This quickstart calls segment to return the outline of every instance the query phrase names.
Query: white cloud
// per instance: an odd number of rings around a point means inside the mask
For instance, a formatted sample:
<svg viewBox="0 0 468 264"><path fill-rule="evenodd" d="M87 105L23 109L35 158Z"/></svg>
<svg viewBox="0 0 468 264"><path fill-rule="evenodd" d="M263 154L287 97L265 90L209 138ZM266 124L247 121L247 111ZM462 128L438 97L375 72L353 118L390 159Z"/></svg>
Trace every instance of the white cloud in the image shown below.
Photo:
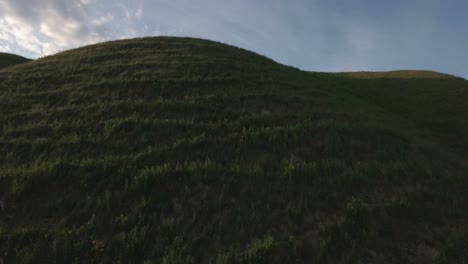
<svg viewBox="0 0 468 264"><path fill-rule="evenodd" d="M94 2L93 0L80 0L79 2L83 5L88 5Z"/></svg>
<svg viewBox="0 0 468 264"><path fill-rule="evenodd" d="M143 17L143 8L142 4L139 4L135 12L135 18L140 21Z"/></svg>
<svg viewBox="0 0 468 264"><path fill-rule="evenodd" d="M43 55L43 49L40 40L34 35L35 31L33 27L23 21L12 16L7 15L4 19L0 21L0 26L1 30L0 39L5 42L5 46L17 46L20 50L24 51L28 51L36 55Z"/></svg>
<svg viewBox="0 0 468 264"><path fill-rule="evenodd" d="M97 26L101 26L109 23L113 21L114 20L114 16L110 14L106 14L106 15L96 18L91 21L91 24Z"/></svg>

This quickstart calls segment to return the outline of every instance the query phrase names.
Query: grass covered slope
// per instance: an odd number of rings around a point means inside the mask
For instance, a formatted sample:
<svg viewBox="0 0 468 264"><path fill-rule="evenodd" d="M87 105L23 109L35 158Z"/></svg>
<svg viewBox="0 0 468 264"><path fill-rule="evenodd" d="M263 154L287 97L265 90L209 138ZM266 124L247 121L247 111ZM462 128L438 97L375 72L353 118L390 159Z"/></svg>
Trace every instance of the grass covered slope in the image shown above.
<svg viewBox="0 0 468 264"><path fill-rule="evenodd" d="M14 54L4 53L0 52L0 69L10 66L30 61L32 60Z"/></svg>
<svg viewBox="0 0 468 264"><path fill-rule="evenodd" d="M384 102L378 87L382 87L388 95L393 91L405 92L428 110L433 103L432 98L418 97L422 86L433 85L431 96L447 96L447 102L438 106L447 111L434 116L434 121L449 122L458 134L466 117L466 105L457 106L464 111L454 114L453 121L442 120L453 110L451 101L467 94L445 93L468 85L465 81L452 78L397 80L368 80L301 71L280 65L269 59L238 48L199 39L157 37L110 42L68 51L17 67L0 77L0 260L9 263L234 263L363 263L453 263L466 261L467 226L468 208L466 150L452 147L444 129L440 130L422 112L408 116L396 106Z"/></svg>
<svg viewBox="0 0 468 264"><path fill-rule="evenodd" d="M418 126L424 133L454 150L466 160L468 159L468 124L467 120L468 116L468 83L466 80L447 75L442 75L430 77L426 73L419 78L412 78L400 77L390 78L382 77L365 79L353 77L345 80L351 84L348 88L349 92L367 101L375 104L398 116L403 118Z"/></svg>

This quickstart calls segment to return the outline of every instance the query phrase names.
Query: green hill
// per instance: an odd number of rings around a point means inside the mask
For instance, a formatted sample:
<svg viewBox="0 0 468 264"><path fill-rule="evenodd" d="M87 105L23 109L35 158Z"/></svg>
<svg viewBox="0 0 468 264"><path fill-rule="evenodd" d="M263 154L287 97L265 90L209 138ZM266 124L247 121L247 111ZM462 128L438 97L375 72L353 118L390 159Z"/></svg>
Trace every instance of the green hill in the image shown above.
<svg viewBox="0 0 468 264"><path fill-rule="evenodd" d="M18 64L27 62L32 60L13 54L5 53L0 52L0 69Z"/></svg>
<svg viewBox="0 0 468 264"><path fill-rule="evenodd" d="M0 262L7 263L463 263L467 261L468 228L468 141L467 137L468 99L468 82L457 77L425 72L338 74L305 72L278 64L269 59L239 48L199 39L158 37L109 42L67 51L12 68L0 76Z"/></svg>

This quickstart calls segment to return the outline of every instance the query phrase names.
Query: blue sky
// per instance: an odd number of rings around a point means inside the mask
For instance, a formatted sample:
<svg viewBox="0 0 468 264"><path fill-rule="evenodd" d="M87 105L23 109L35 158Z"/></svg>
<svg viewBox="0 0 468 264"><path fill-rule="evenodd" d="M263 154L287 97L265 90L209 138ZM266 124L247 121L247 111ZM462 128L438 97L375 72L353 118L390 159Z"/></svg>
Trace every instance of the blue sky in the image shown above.
<svg viewBox="0 0 468 264"><path fill-rule="evenodd" d="M124 38L161 35L200 37L235 45L263 54L281 63L312 71L338 71L416 69L436 70L468 78L468 0L396 0L392 1L362 0L292 0L288 1L272 0L233 0L229 1L209 0L138 0L134 1L112 0L0 0L0 51L14 53L33 58L92 43Z"/></svg>

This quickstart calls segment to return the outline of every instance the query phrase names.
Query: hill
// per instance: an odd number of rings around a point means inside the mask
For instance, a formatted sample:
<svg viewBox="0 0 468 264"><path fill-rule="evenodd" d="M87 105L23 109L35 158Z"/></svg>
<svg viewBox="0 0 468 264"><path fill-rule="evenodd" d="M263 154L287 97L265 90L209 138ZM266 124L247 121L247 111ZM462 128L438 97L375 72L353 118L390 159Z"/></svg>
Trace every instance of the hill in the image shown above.
<svg viewBox="0 0 468 264"><path fill-rule="evenodd" d="M467 261L466 248L468 241L468 197L466 120L468 116L467 81L444 75L401 72L406 77L366 73L365 78L351 74L336 74L305 72L278 64L269 59L239 48L200 39L158 37L109 42L67 51L12 68L0 76L0 259L7 263L386 263L462 263Z"/></svg>
<svg viewBox="0 0 468 264"><path fill-rule="evenodd" d="M0 69L18 64L27 62L32 60L14 54L4 53L0 52Z"/></svg>
<svg viewBox="0 0 468 264"><path fill-rule="evenodd" d="M329 75L340 77L350 78L369 79L429 79L438 79L453 78L457 77L450 75L432 71L410 70L397 70L399 71L375 72L349 72L333 73L329 73Z"/></svg>

